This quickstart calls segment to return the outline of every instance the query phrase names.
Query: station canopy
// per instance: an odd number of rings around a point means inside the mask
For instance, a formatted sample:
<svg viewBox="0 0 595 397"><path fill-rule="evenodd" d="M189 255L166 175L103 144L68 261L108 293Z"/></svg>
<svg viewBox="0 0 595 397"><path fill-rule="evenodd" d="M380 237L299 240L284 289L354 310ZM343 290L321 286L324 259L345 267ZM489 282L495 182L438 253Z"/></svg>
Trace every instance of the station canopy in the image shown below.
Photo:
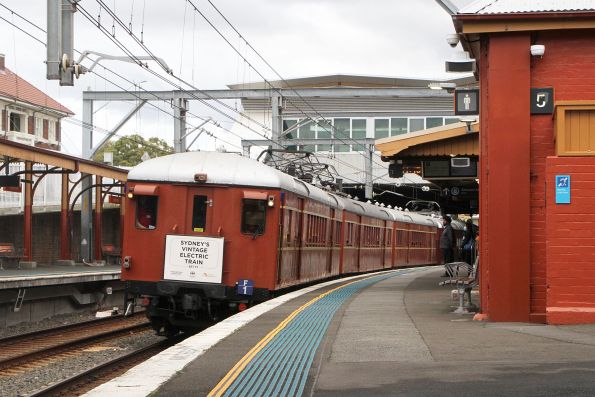
<svg viewBox="0 0 595 397"><path fill-rule="evenodd" d="M478 213L478 182L479 134L480 126L478 121L470 124L461 122L428 129L414 133L380 139L375 142L376 149L380 151L382 160L390 162L389 169L389 174L396 183L400 177L408 173L416 174L440 188L440 204L443 211L449 213Z"/></svg>

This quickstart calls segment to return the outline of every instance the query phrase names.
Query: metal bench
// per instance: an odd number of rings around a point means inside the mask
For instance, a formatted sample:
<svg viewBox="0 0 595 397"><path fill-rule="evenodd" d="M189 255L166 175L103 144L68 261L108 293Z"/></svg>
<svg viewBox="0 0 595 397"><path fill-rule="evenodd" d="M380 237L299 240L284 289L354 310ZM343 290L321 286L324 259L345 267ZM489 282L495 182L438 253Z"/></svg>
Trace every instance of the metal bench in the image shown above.
<svg viewBox="0 0 595 397"><path fill-rule="evenodd" d="M22 253L17 249L13 243L0 243L0 269L4 270L4 265L7 265L15 263L17 268L19 263L23 257Z"/></svg>
<svg viewBox="0 0 595 397"><path fill-rule="evenodd" d="M108 264L111 264L113 261L113 264L119 265L120 263L121 252L119 248L116 247L112 244L105 244L103 245L102 246L102 254Z"/></svg>
<svg viewBox="0 0 595 397"><path fill-rule="evenodd" d="M473 265L468 271L468 275L464 277L459 276L459 269L465 265L470 266L465 262L456 262L445 264L448 273L450 278L439 283L440 286L449 285L455 286L458 290L459 304L458 308L453 313L462 314L469 313L470 309L473 310L477 308L471 301L471 292L473 288L479 284L479 256L477 256ZM465 305L464 298L467 294L467 305Z"/></svg>

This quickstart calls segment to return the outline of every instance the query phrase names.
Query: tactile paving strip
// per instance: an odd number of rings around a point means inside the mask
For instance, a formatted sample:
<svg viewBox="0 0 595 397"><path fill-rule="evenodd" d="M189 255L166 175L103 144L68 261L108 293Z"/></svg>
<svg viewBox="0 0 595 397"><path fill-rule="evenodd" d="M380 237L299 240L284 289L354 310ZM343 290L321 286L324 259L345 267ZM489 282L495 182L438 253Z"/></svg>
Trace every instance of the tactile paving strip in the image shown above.
<svg viewBox="0 0 595 397"><path fill-rule="evenodd" d="M290 316L288 322L265 344L253 356L243 367L239 373L236 370L235 379L230 383L230 379L224 380L211 392L210 396L301 396L305 386L310 368L317 350L334 315L341 305L356 292L373 284L412 271L407 270L375 276L347 284L322 295L294 312L295 316Z"/></svg>

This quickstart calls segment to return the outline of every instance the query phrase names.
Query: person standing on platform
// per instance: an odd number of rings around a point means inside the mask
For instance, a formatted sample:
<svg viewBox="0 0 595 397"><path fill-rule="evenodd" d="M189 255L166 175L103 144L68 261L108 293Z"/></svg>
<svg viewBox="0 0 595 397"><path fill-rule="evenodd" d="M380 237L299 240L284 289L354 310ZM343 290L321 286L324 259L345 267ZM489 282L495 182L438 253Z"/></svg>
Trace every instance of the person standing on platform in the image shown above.
<svg viewBox="0 0 595 397"><path fill-rule="evenodd" d="M444 264L448 263L453 262L453 255L454 235L453 230L451 224L452 219L448 216L443 216L443 225L444 227L441 235L439 244L441 249L442 249Z"/></svg>
<svg viewBox="0 0 595 397"><path fill-rule="evenodd" d="M473 264L474 259L475 245L476 236L475 235L474 226L472 221L469 217L466 222L464 237L462 243L463 260L469 264Z"/></svg>

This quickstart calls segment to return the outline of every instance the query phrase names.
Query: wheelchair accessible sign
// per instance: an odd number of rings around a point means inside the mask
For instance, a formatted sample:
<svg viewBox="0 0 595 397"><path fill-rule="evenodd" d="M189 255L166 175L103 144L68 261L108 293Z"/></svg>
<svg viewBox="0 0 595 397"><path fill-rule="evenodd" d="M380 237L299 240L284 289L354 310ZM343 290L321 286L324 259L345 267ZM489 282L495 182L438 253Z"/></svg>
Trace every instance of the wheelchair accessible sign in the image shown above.
<svg viewBox="0 0 595 397"><path fill-rule="evenodd" d="M556 194L555 198L556 200L556 204L570 204L570 175L555 175L555 190Z"/></svg>

